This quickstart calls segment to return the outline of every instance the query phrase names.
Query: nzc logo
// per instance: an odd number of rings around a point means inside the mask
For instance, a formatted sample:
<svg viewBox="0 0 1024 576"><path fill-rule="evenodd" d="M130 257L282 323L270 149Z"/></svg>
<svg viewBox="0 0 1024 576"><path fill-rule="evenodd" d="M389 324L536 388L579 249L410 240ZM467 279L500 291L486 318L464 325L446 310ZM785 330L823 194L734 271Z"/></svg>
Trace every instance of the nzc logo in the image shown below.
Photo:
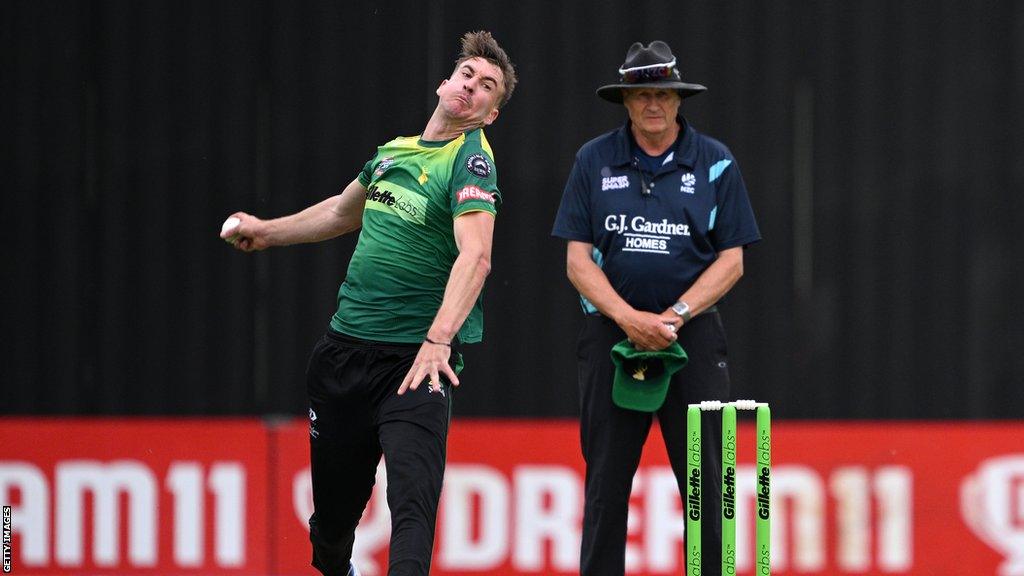
<svg viewBox="0 0 1024 576"><path fill-rule="evenodd" d="M680 191L686 193L691 194L695 194L695 187L696 180L695 176L691 173L684 173L681 178L681 186Z"/></svg>

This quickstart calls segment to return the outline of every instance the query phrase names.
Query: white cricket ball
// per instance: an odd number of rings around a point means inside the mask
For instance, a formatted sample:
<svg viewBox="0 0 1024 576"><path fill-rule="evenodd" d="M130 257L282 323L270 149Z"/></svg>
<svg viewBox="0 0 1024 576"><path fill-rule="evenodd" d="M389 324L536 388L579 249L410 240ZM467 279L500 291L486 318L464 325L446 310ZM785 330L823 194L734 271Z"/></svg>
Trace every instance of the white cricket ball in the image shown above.
<svg viewBox="0 0 1024 576"><path fill-rule="evenodd" d="M238 227L240 223L240 219L236 217L229 217L222 225L221 235L226 242L233 243L238 239L239 235L235 234L224 236Z"/></svg>
<svg viewBox="0 0 1024 576"><path fill-rule="evenodd" d="M221 233L223 234L237 227L240 223L240 219L236 217L230 217L223 223Z"/></svg>

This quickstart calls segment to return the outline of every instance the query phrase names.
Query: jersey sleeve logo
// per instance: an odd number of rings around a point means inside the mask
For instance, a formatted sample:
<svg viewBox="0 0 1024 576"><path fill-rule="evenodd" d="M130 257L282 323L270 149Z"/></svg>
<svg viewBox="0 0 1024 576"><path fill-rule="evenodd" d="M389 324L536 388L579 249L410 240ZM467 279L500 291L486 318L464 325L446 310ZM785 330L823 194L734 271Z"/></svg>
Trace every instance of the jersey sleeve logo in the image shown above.
<svg viewBox="0 0 1024 576"><path fill-rule="evenodd" d="M394 162L394 157L384 157L380 162L374 172L374 176L378 177L382 176L391 166Z"/></svg>
<svg viewBox="0 0 1024 576"><path fill-rule="evenodd" d="M457 194L457 201L459 204L473 200L482 200L494 204L495 200L492 194L485 191L476 186L468 185L461 189Z"/></svg>
<svg viewBox="0 0 1024 576"><path fill-rule="evenodd" d="M485 178L490 175L492 169L490 163L484 155L479 153L468 156L466 167L468 171L482 178Z"/></svg>

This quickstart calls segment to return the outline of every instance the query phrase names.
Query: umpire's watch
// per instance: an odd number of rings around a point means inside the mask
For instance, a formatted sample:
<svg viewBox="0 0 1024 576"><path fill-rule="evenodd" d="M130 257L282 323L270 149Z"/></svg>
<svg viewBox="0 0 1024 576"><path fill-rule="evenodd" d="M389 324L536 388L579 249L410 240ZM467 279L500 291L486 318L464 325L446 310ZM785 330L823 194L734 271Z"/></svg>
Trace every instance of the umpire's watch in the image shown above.
<svg viewBox="0 0 1024 576"><path fill-rule="evenodd" d="M680 300L673 304L671 308L674 313L682 319L684 323L688 322L691 318L691 314L689 305L685 301Z"/></svg>

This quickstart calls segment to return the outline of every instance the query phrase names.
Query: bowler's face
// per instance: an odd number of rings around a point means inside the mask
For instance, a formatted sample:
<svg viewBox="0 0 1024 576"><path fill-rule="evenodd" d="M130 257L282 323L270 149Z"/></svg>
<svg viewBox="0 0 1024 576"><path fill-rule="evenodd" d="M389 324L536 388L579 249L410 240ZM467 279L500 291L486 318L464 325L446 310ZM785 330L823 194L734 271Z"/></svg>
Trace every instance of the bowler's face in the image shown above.
<svg viewBox="0 0 1024 576"><path fill-rule="evenodd" d="M633 125L643 133L655 135L664 133L669 130L675 125L681 99L675 90L647 88L634 88L623 90L623 101Z"/></svg>
<svg viewBox="0 0 1024 576"><path fill-rule="evenodd" d="M503 75L501 69L483 58L475 57L459 64L453 72L450 78L443 81L436 91L440 99L440 103L450 117L473 124L490 125L498 115L498 107L503 91Z"/></svg>

